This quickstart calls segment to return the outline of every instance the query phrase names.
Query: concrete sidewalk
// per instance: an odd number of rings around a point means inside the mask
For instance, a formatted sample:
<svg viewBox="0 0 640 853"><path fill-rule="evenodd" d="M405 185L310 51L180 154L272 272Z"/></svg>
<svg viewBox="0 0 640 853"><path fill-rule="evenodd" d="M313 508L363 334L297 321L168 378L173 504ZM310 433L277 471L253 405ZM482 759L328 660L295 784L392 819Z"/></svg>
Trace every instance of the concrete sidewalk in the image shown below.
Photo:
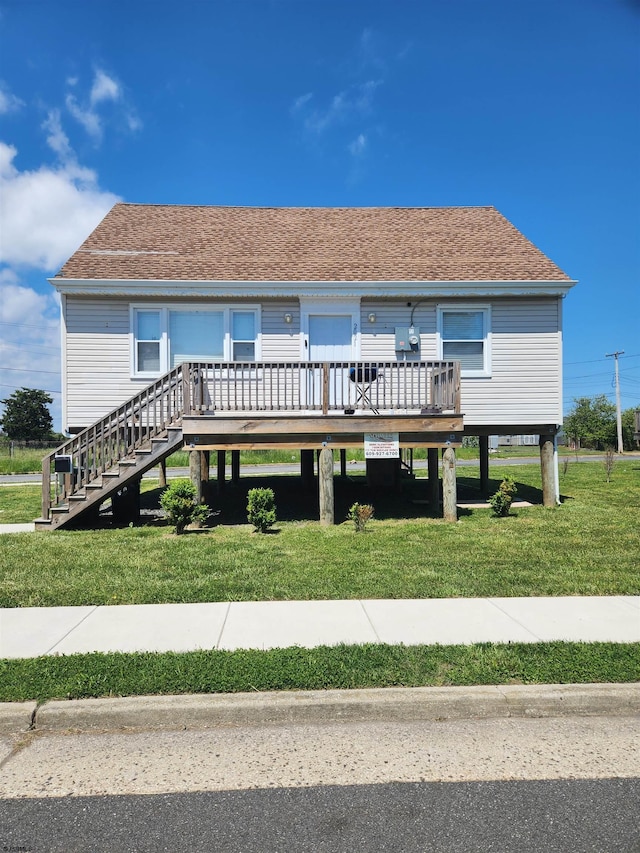
<svg viewBox="0 0 640 853"><path fill-rule="evenodd" d="M587 641L640 642L640 596L461 599L286 601L0 609L0 658L20 658L89 652L188 651L203 649L267 649L281 647L376 643L414 645L446 645L491 642Z"/></svg>

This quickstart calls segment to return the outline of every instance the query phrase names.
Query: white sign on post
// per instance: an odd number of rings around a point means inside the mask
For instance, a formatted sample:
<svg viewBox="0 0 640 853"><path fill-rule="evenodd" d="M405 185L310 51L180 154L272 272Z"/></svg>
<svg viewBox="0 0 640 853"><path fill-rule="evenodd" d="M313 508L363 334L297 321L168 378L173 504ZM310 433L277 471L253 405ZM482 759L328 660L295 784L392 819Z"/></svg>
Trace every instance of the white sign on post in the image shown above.
<svg viewBox="0 0 640 853"><path fill-rule="evenodd" d="M398 458L399 454L399 433L373 433L364 435L364 445L365 459L375 459Z"/></svg>

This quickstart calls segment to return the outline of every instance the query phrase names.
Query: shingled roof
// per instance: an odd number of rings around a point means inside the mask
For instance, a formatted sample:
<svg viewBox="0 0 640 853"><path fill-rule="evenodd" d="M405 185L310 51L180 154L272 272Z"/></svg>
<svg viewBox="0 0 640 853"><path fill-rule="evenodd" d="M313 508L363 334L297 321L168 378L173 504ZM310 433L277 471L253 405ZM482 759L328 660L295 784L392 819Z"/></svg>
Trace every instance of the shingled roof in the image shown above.
<svg viewBox="0 0 640 853"><path fill-rule="evenodd" d="M377 282L382 281L570 281L568 276L528 240L493 207L402 208L272 208L154 205L117 203L63 267L56 279L96 280Z"/></svg>

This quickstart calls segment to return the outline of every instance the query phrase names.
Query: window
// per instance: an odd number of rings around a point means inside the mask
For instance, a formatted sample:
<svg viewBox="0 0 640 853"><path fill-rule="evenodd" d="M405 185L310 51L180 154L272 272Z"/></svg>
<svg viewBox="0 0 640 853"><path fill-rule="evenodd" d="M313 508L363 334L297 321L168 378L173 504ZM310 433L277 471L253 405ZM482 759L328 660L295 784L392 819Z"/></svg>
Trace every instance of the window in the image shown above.
<svg viewBox="0 0 640 853"><path fill-rule="evenodd" d="M232 360L237 361L253 361L255 358L255 331L256 319L255 312L233 311L232 316L231 339L232 337Z"/></svg>
<svg viewBox="0 0 640 853"><path fill-rule="evenodd" d="M441 351L440 355L443 360L456 360L460 362L462 376L490 376L489 319L490 312L488 307L438 307L438 323Z"/></svg>
<svg viewBox="0 0 640 853"><path fill-rule="evenodd" d="M135 372L156 374L161 372L161 312L157 310L142 310L136 312L136 338L135 361Z"/></svg>
<svg viewBox="0 0 640 853"><path fill-rule="evenodd" d="M161 307L131 306L132 348L132 375L143 377L157 376L185 361L253 361L258 358L259 324L259 309L255 307L238 309L228 306L217 306L211 309L184 305L171 305Z"/></svg>
<svg viewBox="0 0 640 853"><path fill-rule="evenodd" d="M210 361L214 359L224 360L224 313L209 311L169 310L169 342L170 354L169 367L172 368L185 361Z"/></svg>

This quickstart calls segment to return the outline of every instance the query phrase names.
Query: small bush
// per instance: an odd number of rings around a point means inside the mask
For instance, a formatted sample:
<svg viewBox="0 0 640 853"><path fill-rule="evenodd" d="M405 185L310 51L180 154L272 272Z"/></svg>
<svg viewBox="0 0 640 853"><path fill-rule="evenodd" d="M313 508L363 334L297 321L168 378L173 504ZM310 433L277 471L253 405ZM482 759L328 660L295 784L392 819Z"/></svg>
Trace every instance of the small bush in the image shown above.
<svg viewBox="0 0 640 853"><path fill-rule="evenodd" d="M254 527L258 531L263 533L276 522L276 511L274 491L270 488L255 488L249 490L248 494L247 511L247 516L248 520Z"/></svg>
<svg viewBox="0 0 640 853"><path fill-rule="evenodd" d="M364 532L366 524L374 515L374 508L372 505L356 503L355 502L350 509L347 518L353 522L355 527L356 532Z"/></svg>
<svg viewBox="0 0 640 853"><path fill-rule="evenodd" d="M189 480L179 480L171 484L163 493L160 498L160 505L170 521L175 527L175 535L180 535L188 524L206 521L209 514L208 506L196 504L196 491L194 485Z"/></svg>
<svg viewBox="0 0 640 853"><path fill-rule="evenodd" d="M509 513L514 494L517 494L517 488L512 478L506 475L497 492L488 499L495 515L499 517L507 516Z"/></svg>

